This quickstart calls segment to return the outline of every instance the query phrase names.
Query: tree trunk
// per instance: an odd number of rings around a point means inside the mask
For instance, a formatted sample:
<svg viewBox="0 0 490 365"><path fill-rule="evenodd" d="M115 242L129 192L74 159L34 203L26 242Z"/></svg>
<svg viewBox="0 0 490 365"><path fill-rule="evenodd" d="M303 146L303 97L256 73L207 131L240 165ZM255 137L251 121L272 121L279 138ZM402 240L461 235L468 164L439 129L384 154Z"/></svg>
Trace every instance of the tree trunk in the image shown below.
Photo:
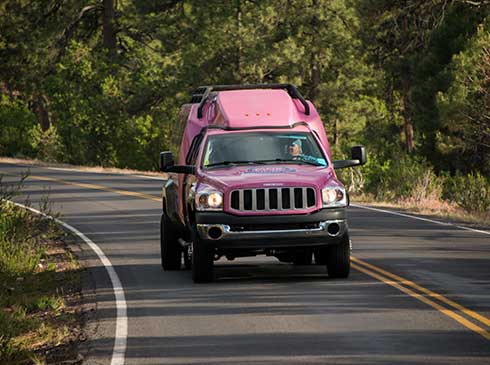
<svg viewBox="0 0 490 365"><path fill-rule="evenodd" d="M112 55L116 50L116 42L115 21L115 17L114 0L103 0L103 5L104 9L103 14L103 43L104 47L108 49Z"/></svg>
<svg viewBox="0 0 490 365"><path fill-rule="evenodd" d="M413 152L414 146L414 141L413 136L414 132L413 125L411 117L411 110L410 105L409 94L410 84L409 79L407 76L402 79L403 87L403 100L404 114L403 112L404 122L405 144L406 150L409 154Z"/></svg>
<svg viewBox="0 0 490 365"><path fill-rule="evenodd" d="M39 123L41 127L42 131L46 131L50 128L51 124L51 120L49 114L47 106L47 100L45 96L41 94L36 95L33 103L32 104L32 109L36 116Z"/></svg>
<svg viewBox="0 0 490 365"><path fill-rule="evenodd" d="M236 15L237 37L237 53L236 58L236 76L238 84L243 82L242 67L243 49L242 24L242 11L241 0L237 0Z"/></svg>
<svg viewBox="0 0 490 365"><path fill-rule="evenodd" d="M318 95L318 87L321 81L321 76L320 63L318 60L318 52L315 46L311 54L311 61L310 65L311 69L311 82L310 93L309 98L314 102ZM311 27L314 32L313 38L314 38L312 43L316 46L318 39L316 31L320 26L320 22L316 11L319 5L317 0L313 0L313 7L315 10L311 19Z"/></svg>
<svg viewBox="0 0 490 365"><path fill-rule="evenodd" d="M321 79L320 66L318 61L317 60L316 53L313 53L311 57L311 79L310 98L313 102L315 101L318 95L318 87L320 83Z"/></svg>

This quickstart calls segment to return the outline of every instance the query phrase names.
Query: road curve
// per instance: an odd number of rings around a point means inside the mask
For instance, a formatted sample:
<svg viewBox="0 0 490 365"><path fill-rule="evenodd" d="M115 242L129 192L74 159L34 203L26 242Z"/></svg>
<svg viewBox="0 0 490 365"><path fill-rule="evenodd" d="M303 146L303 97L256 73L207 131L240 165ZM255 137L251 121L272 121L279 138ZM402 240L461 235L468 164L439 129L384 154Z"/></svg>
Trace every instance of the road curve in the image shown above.
<svg viewBox="0 0 490 365"><path fill-rule="evenodd" d="M62 213L61 219L81 231L99 246L112 263L121 281L127 301L128 333L125 364L460 364L490 364L490 235L383 212L353 207L349 208L349 219L354 247L354 268L348 280L330 280L321 266L296 267L263 257L217 262L217 282L204 285L193 284L189 272L162 272L159 259L159 219L161 208L159 197L162 181L127 175L93 173L33 167L23 190L33 203L48 193L57 210ZM98 331L90 340L90 357L87 364L110 364L114 342L116 310L111 281L94 253L90 269L96 279ZM4 175L4 182L13 181L25 166L0 163L0 175Z"/></svg>

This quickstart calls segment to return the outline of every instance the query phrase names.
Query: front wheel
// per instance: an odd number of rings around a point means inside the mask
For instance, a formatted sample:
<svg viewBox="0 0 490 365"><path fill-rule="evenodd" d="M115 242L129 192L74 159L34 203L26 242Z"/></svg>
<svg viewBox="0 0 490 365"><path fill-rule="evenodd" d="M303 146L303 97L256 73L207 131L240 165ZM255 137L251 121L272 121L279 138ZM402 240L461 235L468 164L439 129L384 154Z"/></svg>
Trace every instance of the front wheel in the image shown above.
<svg viewBox="0 0 490 365"><path fill-rule="evenodd" d="M200 240L195 227L193 227L192 234L192 278L195 283L203 283L212 282L214 279L214 257L212 248Z"/></svg>
<svg viewBox="0 0 490 365"><path fill-rule="evenodd" d="M340 243L336 245L328 246L327 249L327 270L329 277L334 278L346 278L349 276L350 268L350 244L349 235L345 233Z"/></svg>
<svg viewBox="0 0 490 365"><path fill-rule="evenodd" d="M170 220L164 212L161 217L160 235L161 257L161 264L163 269L167 271L172 270L179 270L181 266L182 251L178 241L178 237L177 232L173 226Z"/></svg>

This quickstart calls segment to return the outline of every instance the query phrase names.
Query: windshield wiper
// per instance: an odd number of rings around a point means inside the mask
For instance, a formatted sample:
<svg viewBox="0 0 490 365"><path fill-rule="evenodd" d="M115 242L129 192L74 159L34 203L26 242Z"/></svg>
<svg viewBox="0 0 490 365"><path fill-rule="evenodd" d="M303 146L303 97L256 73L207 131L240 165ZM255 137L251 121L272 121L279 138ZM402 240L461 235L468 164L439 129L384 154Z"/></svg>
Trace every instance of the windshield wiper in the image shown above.
<svg viewBox="0 0 490 365"><path fill-rule="evenodd" d="M218 166L242 165L264 164L277 163L291 163L306 164L316 166L325 166L317 162L300 159L284 159L278 158L276 159L265 160L245 161L223 161L210 164L203 166L207 168Z"/></svg>
<svg viewBox="0 0 490 365"><path fill-rule="evenodd" d="M206 165L203 167L209 168L207 167L222 166L250 164L262 164L265 162L261 161L220 161L222 162L218 162Z"/></svg>
<svg viewBox="0 0 490 365"><path fill-rule="evenodd" d="M258 162L265 163L295 163L306 164L316 166L324 166L324 165L317 162L300 159L286 159L276 158L278 159L265 160L255 161L257 164Z"/></svg>

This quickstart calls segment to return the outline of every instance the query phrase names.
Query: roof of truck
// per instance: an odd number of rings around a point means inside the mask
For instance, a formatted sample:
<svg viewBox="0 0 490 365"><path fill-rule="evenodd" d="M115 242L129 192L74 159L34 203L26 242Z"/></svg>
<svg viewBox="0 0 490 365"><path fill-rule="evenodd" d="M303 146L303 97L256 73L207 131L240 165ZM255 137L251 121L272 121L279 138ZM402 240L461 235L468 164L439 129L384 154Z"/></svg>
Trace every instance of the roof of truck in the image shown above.
<svg viewBox="0 0 490 365"><path fill-rule="evenodd" d="M209 124L224 124L230 127L240 128L254 126L284 126L304 119L304 114L300 115L299 111L293 100L286 91L282 90L239 90L219 92L216 97L216 106L217 104L216 117L211 120L207 119Z"/></svg>
<svg viewBox="0 0 490 365"><path fill-rule="evenodd" d="M227 133L225 131L251 129L300 129L313 130L326 148L328 155L330 155L329 146L322 121L313 104L309 101L305 100L298 90L291 84L259 84L257 85L226 85L204 86L200 87L192 94L191 103L184 105L182 109L187 116L186 130L181 147L184 151L190 145L196 135L202 132L204 128L216 128L215 133Z"/></svg>
<svg viewBox="0 0 490 365"><path fill-rule="evenodd" d="M205 102L201 104L194 104L188 120L203 127L212 126L228 128L276 127L287 126L300 121L313 123L319 121L319 117L311 102L294 98L284 89L271 89L262 88L258 89L247 89L214 91L207 95ZM201 106L201 115L199 110Z"/></svg>

